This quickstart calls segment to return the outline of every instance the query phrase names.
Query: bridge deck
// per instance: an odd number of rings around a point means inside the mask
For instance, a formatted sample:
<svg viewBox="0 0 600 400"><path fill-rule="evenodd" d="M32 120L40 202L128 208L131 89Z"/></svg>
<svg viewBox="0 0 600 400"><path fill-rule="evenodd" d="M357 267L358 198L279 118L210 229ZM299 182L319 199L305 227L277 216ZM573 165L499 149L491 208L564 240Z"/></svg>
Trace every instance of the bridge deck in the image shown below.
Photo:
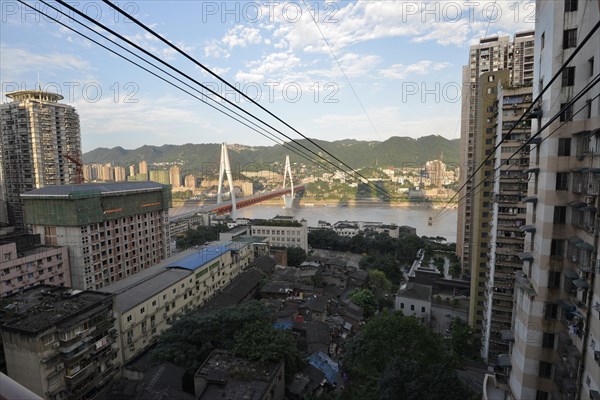
<svg viewBox="0 0 600 400"><path fill-rule="evenodd" d="M214 213L218 215L222 215L231 212L232 208L231 200L219 204L198 206L197 209L193 211L189 211L182 213L177 212L177 208L171 208L169 211L169 215L170 219L177 219L189 217L197 213ZM275 191L263 193L259 193L243 198L237 199L236 204L236 208L242 208L254 205L264 201L291 193L291 188L286 189L282 189ZM294 192L299 192L304 190L304 185L294 186ZM186 209L190 209L187 206Z"/></svg>

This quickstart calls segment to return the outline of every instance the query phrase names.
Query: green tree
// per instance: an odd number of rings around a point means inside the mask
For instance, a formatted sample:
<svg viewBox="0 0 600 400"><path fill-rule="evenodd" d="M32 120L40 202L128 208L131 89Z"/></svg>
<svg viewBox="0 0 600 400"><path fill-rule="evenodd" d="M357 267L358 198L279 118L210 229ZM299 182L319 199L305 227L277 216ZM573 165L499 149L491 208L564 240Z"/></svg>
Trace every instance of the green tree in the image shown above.
<svg viewBox="0 0 600 400"><path fill-rule="evenodd" d="M162 332L158 339L158 343L151 354L152 358L158 361L167 361L185 368L190 373L194 373L213 349L218 348L232 350L235 344L234 339L235 333L242 329L247 323L255 321L271 321L274 315L273 310L262 303L255 301L206 313L197 312L185 314L175 321L170 328Z"/></svg>
<svg viewBox="0 0 600 400"><path fill-rule="evenodd" d="M392 284L383 271L376 269L370 269L368 272L368 284L369 288L378 299L385 296L387 294L389 294L392 287Z"/></svg>
<svg viewBox="0 0 600 400"><path fill-rule="evenodd" d="M427 364L419 363L412 359L410 354L404 354L394 359L388 366L382 376L379 387L379 400L394 400L398 399L411 400L427 399L432 400L463 400L468 399L474 394L458 378L456 371L442 364Z"/></svg>
<svg viewBox="0 0 600 400"><path fill-rule="evenodd" d="M305 260L306 258L306 253L303 248L297 247L289 247L291 248L287 248L287 256L288 266L297 267L301 265Z"/></svg>
<svg viewBox="0 0 600 400"><path fill-rule="evenodd" d="M298 351L296 341L290 333L275 329L270 322L263 321L255 321L245 324L242 329L235 333L235 344L233 350L236 355L249 360L265 363L276 362L281 360L285 360L286 379L290 379L306 365L303 359L302 354Z"/></svg>
<svg viewBox="0 0 600 400"><path fill-rule="evenodd" d="M358 334L349 340L343 359L344 370L349 376L350 384L344 392L343 399L376 400L380 381L384 373L392 361L399 357L408 355L413 361L424 368L434 364L449 365L450 358L444 347L441 337L436 334L414 317L404 317L401 312L389 312L385 311L380 314L372 317Z"/></svg>
<svg viewBox="0 0 600 400"><path fill-rule="evenodd" d="M455 316L450 322L449 329L449 343L450 351L453 357L461 359L466 358L476 357L479 350L480 344L479 340L475 336L471 326L461 319Z"/></svg>
<svg viewBox="0 0 600 400"><path fill-rule="evenodd" d="M354 289L350 294L349 298L352 302L361 307L362 307L366 318L368 318L374 314L377 309L377 302L374 295L372 291L368 289Z"/></svg>

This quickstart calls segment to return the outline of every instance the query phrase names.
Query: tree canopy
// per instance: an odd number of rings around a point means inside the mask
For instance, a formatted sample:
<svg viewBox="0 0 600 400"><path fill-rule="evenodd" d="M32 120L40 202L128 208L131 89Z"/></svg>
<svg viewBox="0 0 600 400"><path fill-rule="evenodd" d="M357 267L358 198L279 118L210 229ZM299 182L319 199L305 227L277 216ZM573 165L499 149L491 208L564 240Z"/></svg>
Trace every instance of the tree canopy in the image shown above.
<svg viewBox="0 0 600 400"><path fill-rule="evenodd" d="M401 312L384 312L370 319L361 331L349 341L346 352L343 357L344 372L348 375L349 383L342 395L342 399L349 400L402 399L449 399L468 398L469 392L457 378L452 365L452 358L445 346L442 337L431 330L414 317L404 317ZM448 397L447 393L454 394L468 394L462 397ZM426 393L425 396L410 397L416 393ZM442 379L442 384L434 384L435 379ZM426 377L423 382L420 381L422 376Z"/></svg>

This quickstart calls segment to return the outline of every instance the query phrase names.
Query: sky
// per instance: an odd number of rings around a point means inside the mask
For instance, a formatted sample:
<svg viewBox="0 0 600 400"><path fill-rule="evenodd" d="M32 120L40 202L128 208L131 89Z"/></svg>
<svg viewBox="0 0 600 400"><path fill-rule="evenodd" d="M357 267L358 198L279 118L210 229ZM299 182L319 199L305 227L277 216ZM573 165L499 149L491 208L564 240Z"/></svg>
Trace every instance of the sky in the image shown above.
<svg viewBox="0 0 600 400"><path fill-rule="evenodd" d="M116 4L253 99L307 137L328 140L354 139L383 141L392 136L420 137L433 134L452 139L459 138L461 67L468 62L468 47L486 35L512 35L516 32L534 28L534 2L530 0L464 1L321 1L311 0L289 1L120 1ZM0 73L2 101L8 101L4 94L12 91L38 88L63 94L65 103L76 107L80 117L83 152L96 148L120 146L129 149L150 145L222 142L269 146L275 143L269 135L262 135L216 111L200 101L16 1L0 0ZM269 123L292 139L301 138L298 134L270 116L149 33L101 1L80 1L67 3L96 22L102 23L247 111ZM175 72L168 71L195 88L191 89L97 35L101 33L117 41L116 37L91 22L78 17L93 29L89 30L69 19L76 13L57 3L48 2L67 14L63 15L39 1L25 1L65 24L124 54L200 98L209 93ZM152 60L160 69L169 70L167 66ZM219 108L223 101L209 102ZM276 135L277 141L288 139Z"/></svg>

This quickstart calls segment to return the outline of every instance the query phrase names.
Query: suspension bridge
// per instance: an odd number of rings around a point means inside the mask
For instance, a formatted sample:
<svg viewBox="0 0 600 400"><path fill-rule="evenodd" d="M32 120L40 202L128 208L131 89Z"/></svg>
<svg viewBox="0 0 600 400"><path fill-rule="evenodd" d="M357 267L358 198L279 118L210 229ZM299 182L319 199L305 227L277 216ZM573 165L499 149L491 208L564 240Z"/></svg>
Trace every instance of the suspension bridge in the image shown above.
<svg viewBox="0 0 600 400"><path fill-rule="evenodd" d="M216 204L205 205L194 207L191 211L189 207L185 207L185 211L172 208L169 213L171 218L183 218L199 213L212 213L218 215L231 214L235 219L236 210L240 208L248 207L274 198L281 197L285 208L291 208L294 200L305 189L304 185L298 185L294 186L293 181L289 156L286 156L284 171L284 175L282 188L274 191L258 193L253 195L240 198L236 197L234 189L233 177L226 144L224 142L221 147L221 153L219 171L219 180ZM223 200L227 193L224 193L224 181L226 178L229 185L229 194L230 200ZM289 175L289 186L285 186Z"/></svg>

